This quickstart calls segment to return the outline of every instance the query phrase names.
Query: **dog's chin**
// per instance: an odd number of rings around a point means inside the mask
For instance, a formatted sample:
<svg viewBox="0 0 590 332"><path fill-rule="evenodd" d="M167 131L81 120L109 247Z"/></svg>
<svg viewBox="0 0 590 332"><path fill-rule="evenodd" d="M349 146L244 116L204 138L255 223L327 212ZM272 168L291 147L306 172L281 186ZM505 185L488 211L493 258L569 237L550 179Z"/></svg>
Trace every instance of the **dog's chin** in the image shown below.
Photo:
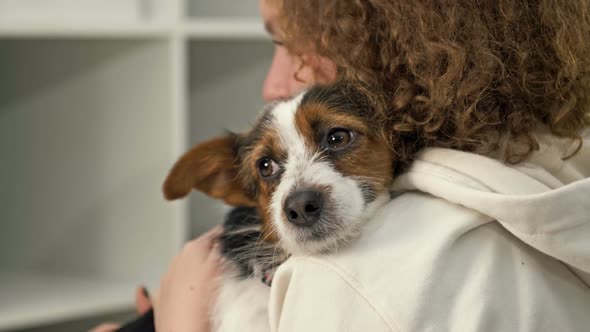
<svg viewBox="0 0 590 332"><path fill-rule="evenodd" d="M313 254L333 252L354 238L359 234L360 225L357 226L344 220L333 220L322 220L313 225L304 227L299 227L289 224L286 220L282 221L286 227L282 227L280 245L288 252L292 254Z"/></svg>
<svg viewBox="0 0 590 332"><path fill-rule="evenodd" d="M363 227L389 199L389 194L384 194L380 195L372 202L366 205L362 210L355 213L349 213L344 217L331 217L325 216L312 225L303 227L296 226L290 223L284 217L278 222L282 223L278 228L281 247L291 254L324 254L334 252L359 236L362 232Z"/></svg>

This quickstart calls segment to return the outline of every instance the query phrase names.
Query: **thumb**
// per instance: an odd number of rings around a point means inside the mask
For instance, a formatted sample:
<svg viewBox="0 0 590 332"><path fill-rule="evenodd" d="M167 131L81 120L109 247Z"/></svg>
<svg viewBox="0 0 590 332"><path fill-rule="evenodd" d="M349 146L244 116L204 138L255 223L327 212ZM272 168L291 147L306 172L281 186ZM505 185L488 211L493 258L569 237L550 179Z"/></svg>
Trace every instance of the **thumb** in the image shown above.
<svg viewBox="0 0 590 332"><path fill-rule="evenodd" d="M91 332L114 332L120 328L120 326L119 324L111 323L104 323L88 331Z"/></svg>
<svg viewBox="0 0 590 332"><path fill-rule="evenodd" d="M136 290L136 295L135 299L136 305L136 310L139 315L143 315L144 314L151 309L152 305L151 300L149 296L149 294L146 288L142 286L143 287L138 287Z"/></svg>

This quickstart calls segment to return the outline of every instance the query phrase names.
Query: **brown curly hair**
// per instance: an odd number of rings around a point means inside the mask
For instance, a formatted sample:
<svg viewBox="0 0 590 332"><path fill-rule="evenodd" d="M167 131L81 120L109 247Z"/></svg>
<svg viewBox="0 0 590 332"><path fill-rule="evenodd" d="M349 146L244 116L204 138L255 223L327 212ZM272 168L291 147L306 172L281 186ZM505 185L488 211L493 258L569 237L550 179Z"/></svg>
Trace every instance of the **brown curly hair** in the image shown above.
<svg viewBox="0 0 590 332"><path fill-rule="evenodd" d="M278 10L285 44L293 54L304 55L312 51L336 62L339 78L359 82L370 96L386 123L392 148L400 161L410 161L420 148L428 146L445 147L486 154L502 150L504 160L511 163L521 162L539 147L533 132L544 124L554 135L578 140L578 150L581 145L580 130L589 123L590 101L590 0L426 0L401 1L385 0L274 0L270 3Z"/></svg>

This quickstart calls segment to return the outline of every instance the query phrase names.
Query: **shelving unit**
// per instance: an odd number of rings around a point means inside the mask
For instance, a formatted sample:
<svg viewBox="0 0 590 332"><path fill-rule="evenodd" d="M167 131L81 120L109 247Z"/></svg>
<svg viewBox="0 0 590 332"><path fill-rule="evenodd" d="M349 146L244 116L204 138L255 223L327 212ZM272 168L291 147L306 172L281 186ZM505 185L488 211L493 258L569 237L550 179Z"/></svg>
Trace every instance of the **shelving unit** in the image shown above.
<svg viewBox="0 0 590 332"><path fill-rule="evenodd" d="M172 162L194 143L222 133L225 129L242 130L252 121L262 106L259 90L272 55L272 47L258 18L256 1L200 0L54 0L51 7L39 0L0 0L0 175L0 331L9 331L132 309L135 285L147 284L155 288L171 257L186 240L221 222L226 207L197 193L184 202L165 202L159 190Z"/></svg>

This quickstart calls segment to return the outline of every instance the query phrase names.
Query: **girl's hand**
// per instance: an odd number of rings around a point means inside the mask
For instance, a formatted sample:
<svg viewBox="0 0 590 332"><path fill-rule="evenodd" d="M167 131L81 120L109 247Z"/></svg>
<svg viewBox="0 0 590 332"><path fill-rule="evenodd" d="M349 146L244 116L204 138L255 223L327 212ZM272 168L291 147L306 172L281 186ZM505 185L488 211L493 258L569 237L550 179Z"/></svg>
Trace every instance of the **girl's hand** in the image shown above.
<svg viewBox="0 0 590 332"><path fill-rule="evenodd" d="M180 332L184 331L201 332L210 331L210 309L216 294L218 278L221 272L221 258L216 240L222 231L222 227L216 227L198 238L187 243L178 255L174 257L161 283L158 293L152 300L154 310L156 330L160 332L176 331Z"/></svg>
<svg viewBox="0 0 590 332"><path fill-rule="evenodd" d="M100 325L93 328L94 329L89 330L89 332L114 332L121 327L119 326L121 325L114 323L104 323Z"/></svg>
<svg viewBox="0 0 590 332"><path fill-rule="evenodd" d="M157 332L177 331L206 332L210 331L210 323L209 319L211 306L215 297L218 277L221 271L219 250L216 240L222 231L222 227L217 227L197 238L187 243L178 255L174 257L162 281L158 293L151 299L144 287L139 287L136 291L136 310L139 315L144 315L153 305L156 328ZM89 332L113 332L120 328L120 324L110 323L104 323L94 328Z"/></svg>

